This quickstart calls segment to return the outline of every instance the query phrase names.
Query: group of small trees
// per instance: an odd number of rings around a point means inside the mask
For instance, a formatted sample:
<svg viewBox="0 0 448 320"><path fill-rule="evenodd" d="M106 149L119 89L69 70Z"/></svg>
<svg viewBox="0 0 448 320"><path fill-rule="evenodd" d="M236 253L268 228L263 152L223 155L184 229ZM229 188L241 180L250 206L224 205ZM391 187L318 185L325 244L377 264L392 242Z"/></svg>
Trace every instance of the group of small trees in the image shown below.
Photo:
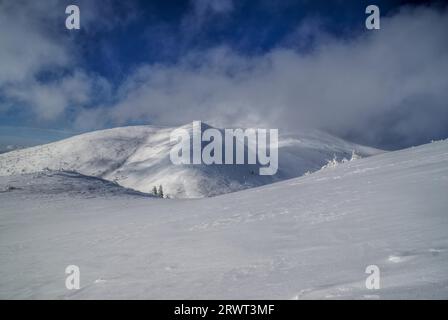
<svg viewBox="0 0 448 320"><path fill-rule="evenodd" d="M161 198L165 197L164 196L162 184L161 186L160 184L158 190L156 186L153 187L152 191L153 195L157 196Z"/></svg>
<svg viewBox="0 0 448 320"><path fill-rule="evenodd" d="M344 157L341 161L338 161L336 156L335 154L332 160L328 160L327 164L322 167L321 169L333 168L339 165L339 164L353 161L363 158L354 151L356 150L352 150L352 154L350 160Z"/></svg>

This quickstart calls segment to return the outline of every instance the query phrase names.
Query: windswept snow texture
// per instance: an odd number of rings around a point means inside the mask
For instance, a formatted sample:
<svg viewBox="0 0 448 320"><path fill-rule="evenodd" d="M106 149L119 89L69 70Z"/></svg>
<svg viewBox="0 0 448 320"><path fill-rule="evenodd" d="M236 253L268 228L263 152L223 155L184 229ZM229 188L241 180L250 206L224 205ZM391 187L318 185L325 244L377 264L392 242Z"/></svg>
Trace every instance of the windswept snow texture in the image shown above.
<svg viewBox="0 0 448 320"><path fill-rule="evenodd" d="M448 140L409 149L386 153L330 167L306 176L247 190L205 199L158 199L123 194L111 197L95 192L72 194L51 190L80 180L87 187L96 181L68 175L41 175L37 180L31 175L0 177L0 230L0 298L22 298L89 299L93 298L198 299L228 298L233 299L329 299L448 298ZM65 289L65 268L72 263L80 267L81 290ZM368 290L365 286L367 265L377 265L381 270L380 290ZM51 187L46 187L45 179L49 179Z"/></svg>
<svg viewBox="0 0 448 320"><path fill-rule="evenodd" d="M364 157L381 152L378 150L353 144L320 132L316 132L281 136L279 140L279 170L275 176L259 176L257 165L172 165L169 155L171 149L170 134L175 128L165 128L150 126L132 126L93 132L76 136L54 143L0 154L0 176L38 172L46 169L57 170L75 171L85 175L99 177L103 179L116 182L125 187L148 193L156 186L162 185L166 195L177 198L196 198L212 196L263 185L282 180L300 176L309 171L316 171L335 156L340 159L350 158L352 151ZM191 130L191 124L182 127Z"/></svg>

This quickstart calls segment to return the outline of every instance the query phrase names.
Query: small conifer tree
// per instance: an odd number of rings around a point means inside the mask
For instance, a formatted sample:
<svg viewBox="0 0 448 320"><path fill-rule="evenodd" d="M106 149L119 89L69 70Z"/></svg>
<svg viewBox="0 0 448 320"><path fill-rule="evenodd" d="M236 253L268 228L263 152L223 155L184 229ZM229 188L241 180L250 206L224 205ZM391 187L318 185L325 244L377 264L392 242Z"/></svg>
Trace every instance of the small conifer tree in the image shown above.
<svg viewBox="0 0 448 320"><path fill-rule="evenodd" d="M163 196L164 198L163 189L162 185L159 185L158 193L157 193L159 197L163 198Z"/></svg>

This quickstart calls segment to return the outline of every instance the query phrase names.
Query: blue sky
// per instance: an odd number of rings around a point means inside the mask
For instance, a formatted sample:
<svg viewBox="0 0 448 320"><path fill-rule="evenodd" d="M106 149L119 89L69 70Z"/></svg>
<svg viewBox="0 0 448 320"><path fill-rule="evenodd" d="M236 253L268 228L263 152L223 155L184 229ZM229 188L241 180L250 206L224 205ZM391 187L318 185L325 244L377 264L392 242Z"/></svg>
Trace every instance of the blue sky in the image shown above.
<svg viewBox="0 0 448 320"><path fill-rule="evenodd" d="M0 125L8 128L23 127L79 132L124 125L143 124L177 125L199 119L221 126L254 126L275 127L285 131L320 129L357 142L388 149L394 149L448 137L447 80L448 43L445 30L448 25L447 11L442 1L357 1L353 0L323 1L300 0L270 1L195 0L187 1L129 1L99 0L67 1L63 0L19 1L6 0L0 3L0 95ZM365 29L365 9L368 4L377 4L381 11L381 30L371 31ZM81 30L66 30L65 25L65 6L76 3L81 9Z"/></svg>
<svg viewBox="0 0 448 320"><path fill-rule="evenodd" d="M367 31L364 26L366 6L372 1L349 0L329 1L293 0L275 1L243 1L213 0L191 1L112 1L108 2L108 14L117 15L118 22L111 28L104 28L101 24L97 27L93 20L86 29L79 32L68 32L61 30L60 37L69 36L74 37L86 68L114 81L119 81L134 68L143 63L173 63L192 50L205 50L225 44L242 55L255 55L267 52L278 46L286 46L289 37L300 24L315 21L326 31L338 37L351 37ZM405 1L383 0L374 2L381 8L382 15L389 15L405 4L414 4L423 3L428 1ZM299 49L306 50L311 43L305 42ZM76 3L70 0L65 3ZM59 11L63 11L64 4Z"/></svg>

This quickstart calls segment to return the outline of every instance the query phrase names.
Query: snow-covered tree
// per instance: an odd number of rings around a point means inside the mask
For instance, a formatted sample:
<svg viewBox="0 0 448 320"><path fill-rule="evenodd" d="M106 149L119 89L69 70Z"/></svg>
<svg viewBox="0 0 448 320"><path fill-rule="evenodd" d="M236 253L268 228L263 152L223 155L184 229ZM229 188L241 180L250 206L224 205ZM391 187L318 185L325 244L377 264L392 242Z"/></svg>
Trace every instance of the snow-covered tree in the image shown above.
<svg viewBox="0 0 448 320"><path fill-rule="evenodd" d="M355 150L352 150L352 153L350 161L352 161L357 160L362 158L361 156L357 154Z"/></svg>
<svg viewBox="0 0 448 320"><path fill-rule="evenodd" d="M331 168L335 168L339 163L335 154L332 160L327 160L327 164L326 164L323 166L322 166L321 170Z"/></svg>
<svg viewBox="0 0 448 320"><path fill-rule="evenodd" d="M162 185L159 185L158 193L157 193L159 197L163 198L163 196L164 198L163 189Z"/></svg>
<svg viewBox="0 0 448 320"><path fill-rule="evenodd" d="M157 188L155 185L152 190L152 193L157 196L158 192L157 194Z"/></svg>

